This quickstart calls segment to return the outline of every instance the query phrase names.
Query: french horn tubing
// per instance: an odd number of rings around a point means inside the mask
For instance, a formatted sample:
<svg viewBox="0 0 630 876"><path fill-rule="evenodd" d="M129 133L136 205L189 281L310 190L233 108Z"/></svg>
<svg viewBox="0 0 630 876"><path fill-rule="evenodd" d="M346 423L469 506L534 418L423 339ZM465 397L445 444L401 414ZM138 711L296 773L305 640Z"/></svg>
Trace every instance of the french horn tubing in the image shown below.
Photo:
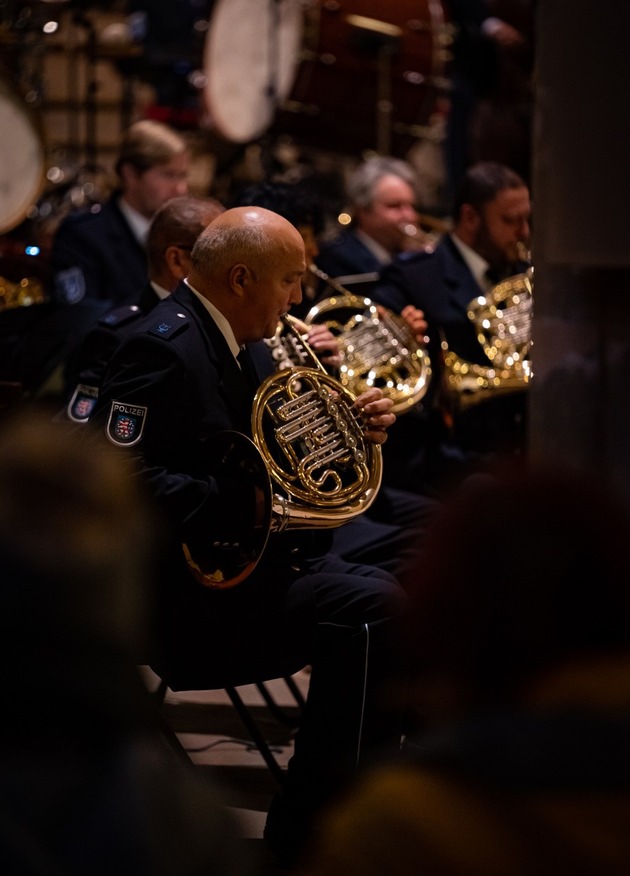
<svg viewBox="0 0 630 876"><path fill-rule="evenodd" d="M315 266L310 264L310 271L331 287L336 294L323 299L312 307L304 319L307 325L324 322L338 339L342 361L339 368L339 381L354 394L358 395L376 386L393 401L393 412L399 417L421 401L427 391L432 372L429 355L424 345L416 340L406 320L384 307L378 306L366 297L355 295Z"/></svg>
<svg viewBox="0 0 630 876"><path fill-rule="evenodd" d="M223 473L246 478L257 486L260 496L258 519L253 529L228 540L215 539L202 547L202 555L185 544L184 552L189 569L198 581L212 589L225 589L239 584L253 571L264 551L270 534L288 530L332 528L342 525L369 508L378 493L382 477L382 454L380 446L366 439L361 414L354 409L355 395L327 372L300 333L292 317L281 317L283 332L291 337L302 364L281 368L265 379L255 394L251 420L253 441L239 432L224 432L215 437L213 449Z"/></svg>
<svg viewBox="0 0 630 876"><path fill-rule="evenodd" d="M533 266L524 272L510 277L494 286L489 293L477 297L470 302L467 313L475 327L478 340L491 364L486 366L466 361L450 350L443 334L441 340L446 388L456 407L462 409L496 396L526 390L533 375L530 362L532 309L533 305Z"/></svg>
<svg viewBox="0 0 630 876"><path fill-rule="evenodd" d="M264 340L271 353L275 366L276 371L297 366L308 366L313 364L312 357L316 356L309 346L310 355L306 352L308 344L307 339L310 326L289 314L279 321L274 336ZM318 358L318 369L323 367ZM286 330L290 324L291 330Z"/></svg>

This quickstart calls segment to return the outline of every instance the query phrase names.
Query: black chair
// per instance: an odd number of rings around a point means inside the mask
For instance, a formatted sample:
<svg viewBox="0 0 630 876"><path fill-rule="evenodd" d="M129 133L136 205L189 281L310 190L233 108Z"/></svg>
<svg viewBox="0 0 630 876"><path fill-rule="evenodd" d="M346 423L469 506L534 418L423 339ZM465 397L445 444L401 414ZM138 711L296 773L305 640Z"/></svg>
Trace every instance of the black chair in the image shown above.
<svg viewBox="0 0 630 876"><path fill-rule="evenodd" d="M224 689L239 717L277 784L282 788L285 780L284 769L278 761L268 741L251 709L244 701L238 688L231 686ZM265 682L257 682L255 686L273 718L292 730L297 726L299 715L305 704L304 696L295 681L290 675L282 678L297 706L297 717L293 706L290 711L278 703ZM188 763L193 764L189 754L181 743L176 733L165 717L163 708L168 687L167 681L160 678L157 687L153 692L158 709L159 720L165 737L179 755Z"/></svg>

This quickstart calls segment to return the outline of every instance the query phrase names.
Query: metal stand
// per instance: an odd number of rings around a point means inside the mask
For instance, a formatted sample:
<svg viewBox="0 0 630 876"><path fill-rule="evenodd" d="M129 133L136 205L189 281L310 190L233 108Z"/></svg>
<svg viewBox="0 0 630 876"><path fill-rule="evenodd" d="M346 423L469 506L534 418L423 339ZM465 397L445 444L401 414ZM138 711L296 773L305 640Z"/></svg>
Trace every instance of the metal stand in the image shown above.
<svg viewBox="0 0 630 876"><path fill-rule="evenodd" d="M375 139L378 152L383 155L389 154L391 149L392 133L393 106L391 94L392 74L392 56L400 49L401 29L394 25L379 20L357 15L348 15L346 20L354 30L356 44L364 51L376 55L377 78L376 113L376 124Z"/></svg>

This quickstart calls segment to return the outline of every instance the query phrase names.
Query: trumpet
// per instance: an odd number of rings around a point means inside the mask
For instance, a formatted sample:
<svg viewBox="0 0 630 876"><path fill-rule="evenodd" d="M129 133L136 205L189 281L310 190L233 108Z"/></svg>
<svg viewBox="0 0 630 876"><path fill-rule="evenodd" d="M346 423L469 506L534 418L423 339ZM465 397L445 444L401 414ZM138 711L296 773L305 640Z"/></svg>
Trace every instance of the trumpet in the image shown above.
<svg viewBox="0 0 630 876"><path fill-rule="evenodd" d="M424 344L417 341L406 321L386 308L375 304L368 298L354 294L312 264L308 269L338 294L323 299L309 310L305 318L306 325L324 322L337 337L342 361L339 370L339 380L357 396L373 387L377 387L394 402L392 411L399 416L421 401L427 391L432 373L430 359Z"/></svg>
<svg viewBox="0 0 630 876"><path fill-rule="evenodd" d="M224 432L215 437L213 448L220 471L246 478L257 486L263 499L255 528L227 541L215 538L194 554L189 545L183 544L184 554L190 571L199 582L212 589L225 589L237 585L253 571L265 549L269 535L287 530L332 528L338 527L369 508L378 493L382 477L382 455L380 445L367 441L361 416L354 408L355 396L326 371L301 335L292 317L284 316L281 320L282 333L290 339L301 364L281 368L265 379L255 394L251 419L253 441L241 433Z"/></svg>

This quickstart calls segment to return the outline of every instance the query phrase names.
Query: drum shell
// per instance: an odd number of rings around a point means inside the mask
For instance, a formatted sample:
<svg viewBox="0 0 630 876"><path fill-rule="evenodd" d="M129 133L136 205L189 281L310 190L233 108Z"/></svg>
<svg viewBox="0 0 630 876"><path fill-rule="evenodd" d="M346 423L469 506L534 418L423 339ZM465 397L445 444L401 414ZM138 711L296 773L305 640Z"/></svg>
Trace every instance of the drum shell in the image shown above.
<svg viewBox="0 0 630 876"><path fill-rule="evenodd" d="M405 154L416 140L424 136L438 99L448 88L450 32L444 6L434 0L347 0L332 2L321 0L312 8L306 10L300 63L290 95L277 112L273 128L275 134L289 134L308 144L333 151L354 153L368 149L395 154ZM383 33L356 25L362 18L383 26Z"/></svg>
<svg viewBox="0 0 630 876"><path fill-rule="evenodd" d="M269 133L273 137L288 136L304 145L352 155L369 149L403 155L417 140L425 137L439 97L448 91L451 33L445 8L439 0L347 0L280 0L276 6L264 0L250 0L250 14L243 14L243 0L218 0L209 22L204 53L206 126L228 142L249 143Z"/></svg>

